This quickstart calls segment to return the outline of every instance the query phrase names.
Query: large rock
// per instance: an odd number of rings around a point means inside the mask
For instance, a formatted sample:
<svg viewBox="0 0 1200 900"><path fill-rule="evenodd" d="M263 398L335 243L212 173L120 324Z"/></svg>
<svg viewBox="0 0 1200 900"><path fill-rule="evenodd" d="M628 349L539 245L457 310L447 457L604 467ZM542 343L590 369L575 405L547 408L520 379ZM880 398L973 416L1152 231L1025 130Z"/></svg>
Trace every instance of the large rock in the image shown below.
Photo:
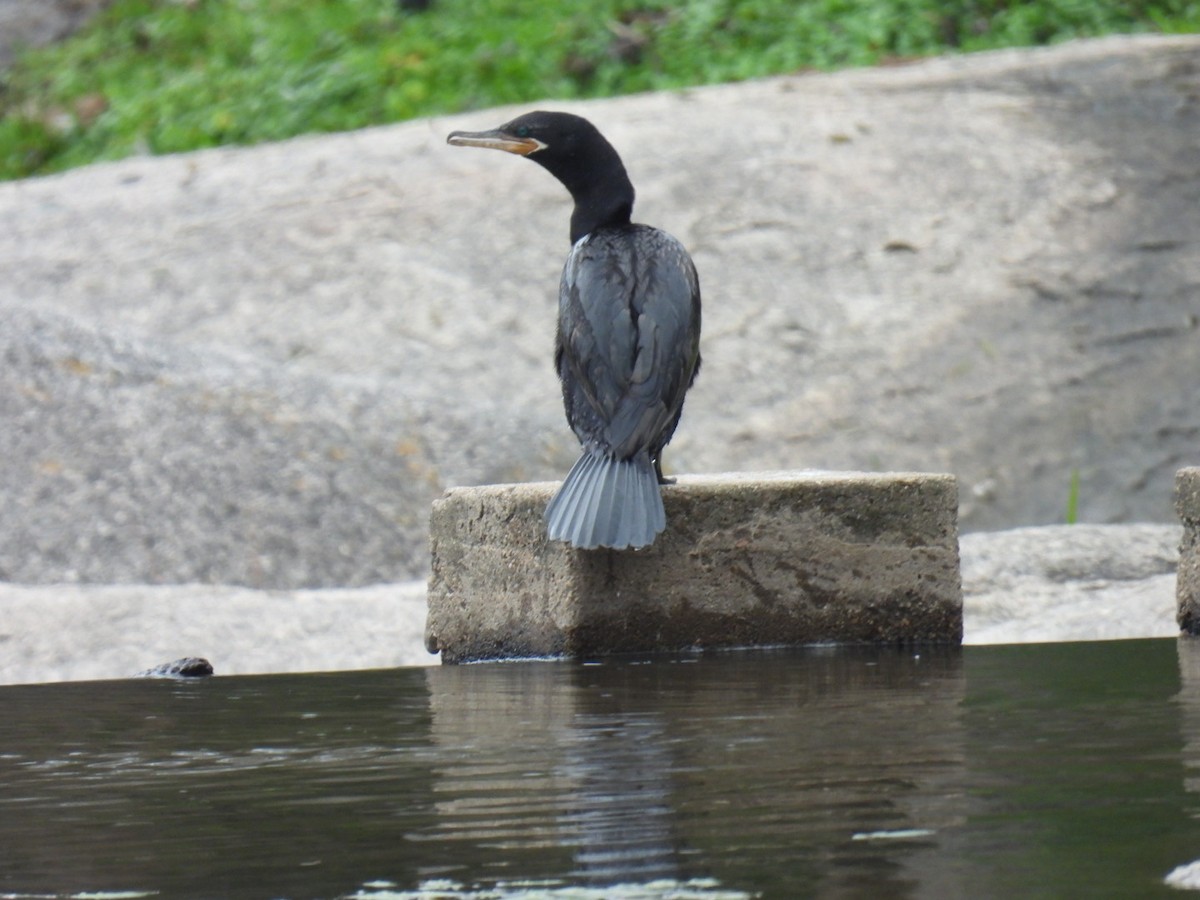
<svg viewBox="0 0 1200 900"><path fill-rule="evenodd" d="M560 185L524 160L445 147L451 128L495 125L514 110L498 110L266 146L124 162L0 186L0 333L5 361L0 390L0 577L25 581L215 581L286 588L419 578L428 559L423 524L429 502L449 484L560 478L574 454L549 361L558 270L567 250L568 200ZM1200 315L1200 156L1196 154L1200 37L1126 38L930 61L902 68L809 75L566 106L591 116L623 151L640 194L637 216L677 233L694 252L705 292L704 368L667 457L668 468L689 472L799 468L951 471L960 477L964 530L1062 521L1075 471L1082 521L1172 521L1171 480L1200 438Z"/></svg>
<svg viewBox="0 0 1200 900"><path fill-rule="evenodd" d="M49 582L233 583L265 587L354 586L409 578L425 571L429 497L439 491L445 478L486 481L523 479L522 454L541 438L538 423L517 409L501 422L479 399L462 398L455 404L430 404L376 380L288 371L244 354L118 337L46 309L0 308L0 497L0 581Z"/></svg>
<svg viewBox="0 0 1200 900"><path fill-rule="evenodd" d="M974 644L1164 637L1179 634L1175 619L1175 579L1181 531L1180 526L1144 524L1125 526L1056 526L964 535L960 540L964 597L964 641Z"/></svg>
<svg viewBox="0 0 1200 900"><path fill-rule="evenodd" d="M427 653L422 642L425 615L425 584L418 582L353 589L278 592L227 586L189 585L0 585L0 684L129 678L168 659L201 656L210 662L217 675L329 671L419 665L438 661Z"/></svg>

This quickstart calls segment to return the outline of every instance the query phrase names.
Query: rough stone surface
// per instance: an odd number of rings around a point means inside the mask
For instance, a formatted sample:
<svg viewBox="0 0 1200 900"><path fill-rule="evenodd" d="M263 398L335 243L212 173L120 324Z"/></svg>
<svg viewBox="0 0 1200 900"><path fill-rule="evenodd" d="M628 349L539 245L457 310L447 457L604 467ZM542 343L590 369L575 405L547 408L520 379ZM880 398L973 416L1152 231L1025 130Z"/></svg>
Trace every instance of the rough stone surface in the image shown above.
<svg viewBox="0 0 1200 900"><path fill-rule="evenodd" d="M22 586L0 583L0 684L128 678L166 659L200 656L210 661L218 676L232 675L379 668L425 664L434 660L424 649L421 638L425 617L425 583L418 582L357 589L283 592L223 586L59 585Z"/></svg>
<svg viewBox="0 0 1200 900"><path fill-rule="evenodd" d="M431 523L433 558L426 637L429 650L440 650L443 662L550 655L597 655L620 652L823 642L960 642L962 627L954 479L949 476L841 473L776 473L772 475L689 477L663 491L669 527L650 548L638 551L580 551L546 539L542 514L556 484L511 485L454 489L434 505Z"/></svg>
<svg viewBox="0 0 1200 900"><path fill-rule="evenodd" d="M77 30L99 11L111 4L112 0L0 0L0 70L8 67L17 52L26 47L39 47L62 39Z"/></svg>
<svg viewBox="0 0 1200 900"><path fill-rule="evenodd" d="M215 672L208 660L195 657L187 657L159 665L139 673L136 677L178 679L182 680L212 676Z"/></svg>
<svg viewBox="0 0 1200 900"><path fill-rule="evenodd" d="M960 540L964 597L964 643L981 644L1161 637L1177 635L1174 599L1180 528L1174 525L1145 524L1124 526L1066 525L963 535Z"/></svg>
<svg viewBox="0 0 1200 900"><path fill-rule="evenodd" d="M1182 630L1192 635L1200 634L1200 468L1194 467L1180 470L1176 476L1175 499L1176 509L1183 525L1183 533L1179 548L1179 562L1177 588L1178 624Z"/></svg>
<svg viewBox="0 0 1200 900"><path fill-rule="evenodd" d="M444 478L490 481L522 477L521 450L543 438L537 425L517 411L501 424L470 399L434 411L372 380L290 373L241 354L124 339L47 310L0 308L0 538L0 582L65 582L226 583L272 588L361 586L419 576L427 569L428 498ZM430 434L441 438L437 470L430 464Z"/></svg>
<svg viewBox="0 0 1200 900"><path fill-rule="evenodd" d="M525 160L446 147L447 132L499 123L511 108L250 148L128 160L0 187L0 580L39 583L213 582L287 589L402 581L427 575L427 505L449 485L562 478L575 455L550 361L558 273L567 251L568 198L558 184ZM960 523L965 531L1062 522L1073 471L1078 471L1082 522L1172 521L1171 478L1199 447L1200 154L1195 153L1200 89L1200 37L1124 38L934 60L906 67L790 77L585 103L550 103L591 116L622 150L640 195L635 215L677 234L694 252L705 293L704 367L665 462L675 472L818 468L952 472L960 479Z"/></svg>
<svg viewBox="0 0 1200 900"><path fill-rule="evenodd" d="M0 583L0 684L126 677L152 663L179 654L207 653L219 674L340 670L437 663L424 647L427 583L423 581L351 590L272 592L215 586L22 586ZM964 643L973 644L1112 638L1170 637L1177 634L1174 570L1180 527L1160 525L1058 526L966 535L961 538Z"/></svg>

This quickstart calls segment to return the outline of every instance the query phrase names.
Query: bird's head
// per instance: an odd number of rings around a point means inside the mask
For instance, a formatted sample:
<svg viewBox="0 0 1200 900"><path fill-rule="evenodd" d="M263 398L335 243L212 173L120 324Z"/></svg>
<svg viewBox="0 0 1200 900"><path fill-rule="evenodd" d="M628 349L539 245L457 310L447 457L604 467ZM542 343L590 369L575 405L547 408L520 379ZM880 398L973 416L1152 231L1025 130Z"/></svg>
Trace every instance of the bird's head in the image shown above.
<svg viewBox="0 0 1200 900"><path fill-rule="evenodd" d="M582 117L562 112L535 111L520 116L494 130L479 132L454 131L446 138L450 145L496 149L524 156L538 163L558 179L570 192L576 204L571 223L572 243L598 226L629 223L634 199L634 191L618 154L595 126Z"/></svg>
<svg viewBox="0 0 1200 900"><path fill-rule="evenodd" d="M454 131L448 136L447 141L451 145L496 149L533 158L549 168L552 160L573 157L583 145L599 141L607 144L592 124L579 116L561 112L534 111L523 115L495 129L479 132Z"/></svg>

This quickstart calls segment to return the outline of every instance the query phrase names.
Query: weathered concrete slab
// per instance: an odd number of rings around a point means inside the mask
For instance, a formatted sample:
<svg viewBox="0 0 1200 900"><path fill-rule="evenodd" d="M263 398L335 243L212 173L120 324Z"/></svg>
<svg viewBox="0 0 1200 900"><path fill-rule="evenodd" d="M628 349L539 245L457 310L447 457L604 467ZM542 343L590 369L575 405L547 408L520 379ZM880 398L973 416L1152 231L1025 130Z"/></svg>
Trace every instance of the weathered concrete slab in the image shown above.
<svg viewBox="0 0 1200 900"><path fill-rule="evenodd" d="M448 663L485 659L824 642L961 642L962 604L957 537L957 485L952 475L784 472L682 477L663 491L669 527L652 547L637 551L580 551L546 539L542 512L557 484L547 483L457 488L434 503L431 521L432 566L425 645Z"/></svg>
<svg viewBox="0 0 1200 900"><path fill-rule="evenodd" d="M1177 572L1176 590L1178 610L1177 617L1180 628L1185 632L1192 635L1200 634L1200 467L1192 467L1179 470L1176 475L1175 490L1175 506L1184 528L1180 546L1180 557Z"/></svg>

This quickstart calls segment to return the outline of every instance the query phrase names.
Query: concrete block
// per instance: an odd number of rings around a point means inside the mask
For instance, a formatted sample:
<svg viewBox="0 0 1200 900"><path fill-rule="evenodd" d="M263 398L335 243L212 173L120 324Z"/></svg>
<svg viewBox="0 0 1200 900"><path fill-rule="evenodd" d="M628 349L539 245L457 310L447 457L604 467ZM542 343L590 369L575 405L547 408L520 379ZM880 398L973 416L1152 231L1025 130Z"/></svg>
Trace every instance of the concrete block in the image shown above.
<svg viewBox="0 0 1200 900"><path fill-rule="evenodd" d="M491 659L766 645L798 645L819 642L961 642L962 604L957 537L957 484L947 475L784 472L682 477L662 490L669 525L653 546L640 550L579 550L546 539L542 513L557 485L550 483L455 488L434 503L431 519L432 573L425 645L446 663Z"/></svg>
<svg viewBox="0 0 1200 900"><path fill-rule="evenodd" d="M1175 485L1175 507L1184 527L1180 548L1180 554L1176 584L1177 606L1177 621L1182 630L1191 635L1200 634L1200 466L1177 470Z"/></svg>

